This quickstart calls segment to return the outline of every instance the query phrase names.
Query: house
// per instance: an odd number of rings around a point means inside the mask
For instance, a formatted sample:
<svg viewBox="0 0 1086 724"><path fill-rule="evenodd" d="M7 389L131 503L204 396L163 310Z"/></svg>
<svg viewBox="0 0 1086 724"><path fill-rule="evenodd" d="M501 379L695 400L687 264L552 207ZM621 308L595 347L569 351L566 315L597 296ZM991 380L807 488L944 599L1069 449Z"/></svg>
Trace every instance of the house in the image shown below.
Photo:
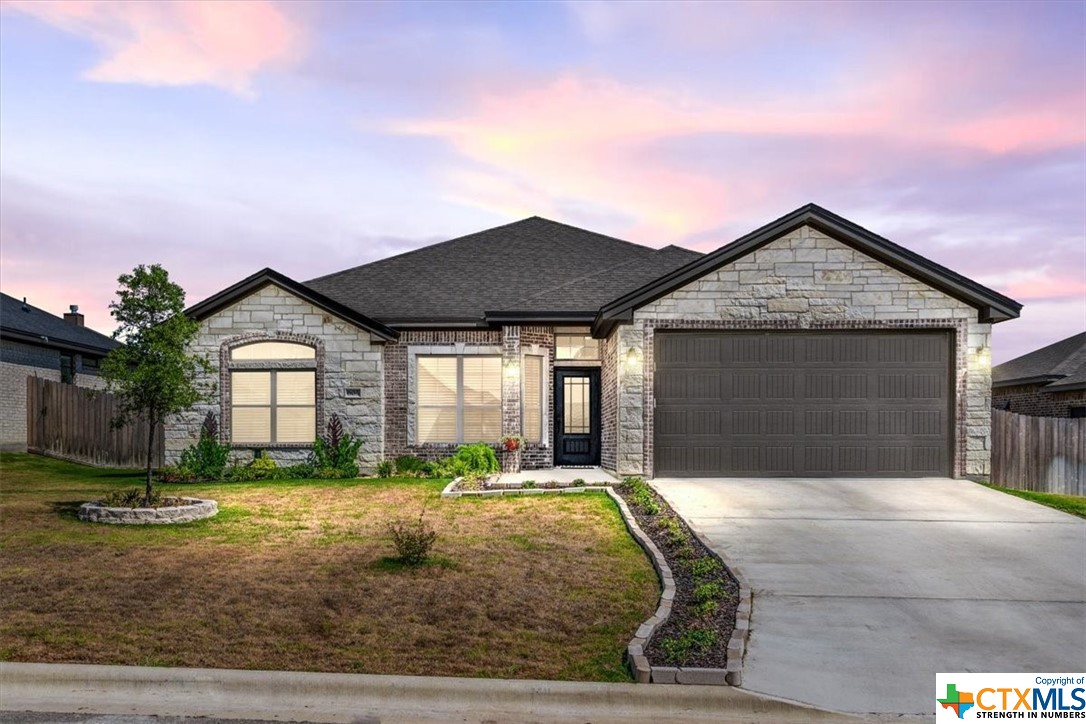
<svg viewBox="0 0 1086 724"><path fill-rule="evenodd" d="M993 407L1027 415L1055 417L1086 417L1086 332L1082 332L994 367L992 371Z"/></svg>
<svg viewBox="0 0 1086 724"><path fill-rule="evenodd" d="M0 419L0 449L7 451L27 451L27 377L37 377L99 389L104 386L98 375L99 364L104 356L119 344L112 339L84 326L84 317L74 304L61 318L6 294L0 294Z"/></svg>
<svg viewBox="0 0 1086 724"><path fill-rule="evenodd" d="M990 464L990 325L1018 316L1021 305L815 205L807 205L707 255L672 246L654 249L534 217L303 282L266 268L186 310L201 323L197 347L214 365L219 399L174 420L167 429L167 458L174 460L194 439L208 409L221 416L221 434L241 458L262 450L284 462L301 459L329 416L336 413L365 441L359 456L363 468L407 453L432 460L447 455L460 443L524 436L523 467L597 465L620 474L659 476L986 476Z"/></svg>

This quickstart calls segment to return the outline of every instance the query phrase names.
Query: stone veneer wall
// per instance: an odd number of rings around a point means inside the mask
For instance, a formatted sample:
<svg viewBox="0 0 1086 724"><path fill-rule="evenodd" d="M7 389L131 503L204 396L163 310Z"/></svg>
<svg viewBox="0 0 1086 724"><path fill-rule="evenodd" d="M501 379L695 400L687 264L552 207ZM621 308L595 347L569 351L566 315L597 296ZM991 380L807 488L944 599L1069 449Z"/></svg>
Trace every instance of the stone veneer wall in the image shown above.
<svg viewBox="0 0 1086 724"><path fill-rule="evenodd" d="M404 331L398 341L386 345L384 352L386 376L385 403L386 417L385 440L386 458L393 459L402 455L413 455L425 460L438 460L453 454L458 444L433 444L419 445L414 443L414 391L412 361L416 354L491 353L503 356L503 378L502 435L521 435L521 385L522 357L528 353L544 357L545 388L548 392L545 409L543 444L525 444L521 458L523 469L535 469L552 467L553 451L551 444L553 412L553 397L550 393L554 350L554 332L548 327L510 325L499 329ZM510 363L514 372L505 371Z"/></svg>
<svg viewBox="0 0 1086 724"><path fill-rule="evenodd" d="M229 350L244 343L269 340L301 342L316 347L317 397L317 431L322 432L329 415L338 414L348 431L363 440L358 459L361 469L370 472L383 457L383 374L382 341L366 331L321 310L277 286L269 285L202 321L194 351L206 356L215 371L199 381L206 386L217 385L216 399L170 420L165 429L165 454L167 465L176 463L182 450L195 442L206 413L211 410L219 417L222 439L229 444L230 423ZM271 457L283 465L305 460L311 451L309 445L270 445L264 447ZM253 457L254 444L235 447L232 458L242 462ZM271 363L259 367L264 369L283 366ZM237 367L254 368L252 362ZM358 392L348 398L348 389Z"/></svg>
<svg viewBox="0 0 1086 724"><path fill-rule="evenodd" d="M619 410L616 457L618 474L653 473L653 345L655 329L779 329L949 329L955 333L955 443L953 472L957 475L985 476L990 470L990 324L977 322L978 310L897 271L809 227L803 227L635 311L633 322L615 330L619 355L632 346L643 354L643 373L632 373L619 364Z"/></svg>
<svg viewBox="0 0 1086 724"><path fill-rule="evenodd" d="M992 404L995 409L1004 409L1020 414L1049 417L1071 417L1071 408L1086 406L1086 390L1048 391L1038 385L1018 385L992 389Z"/></svg>
<svg viewBox="0 0 1086 724"><path fill-rule="evenodd" d="M60 382L60 350L5 340L0 344L0 451L25 452L27 448L27 377L35 377ZM104 389L104 382L98 375L82 372L82 355L75 355L75 372L74 383L79 386L94 389Z"/></svg>

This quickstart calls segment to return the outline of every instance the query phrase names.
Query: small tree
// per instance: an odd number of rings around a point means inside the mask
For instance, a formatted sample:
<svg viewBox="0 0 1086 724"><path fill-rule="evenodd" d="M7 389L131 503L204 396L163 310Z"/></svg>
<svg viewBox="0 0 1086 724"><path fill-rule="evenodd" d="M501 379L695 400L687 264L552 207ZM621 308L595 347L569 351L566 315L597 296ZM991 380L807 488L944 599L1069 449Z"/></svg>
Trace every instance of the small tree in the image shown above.
<svg viewBox="0 0 1086 724"><path fill-rule="evenodd" d="M108 390L120 396L119 412L112 422L114 426L121 426L141 418L148 423L145 496L148 503L152 495L153 448L157 430L168 416L187 410L205 397L196 384L199 373L208 373L212 370L206 358L189 353L188 347L198 333L199 323L183 315L185 294L180 286L170 281L168 273L161 265L148 266L139 265L129 274L122 274L118 279L117 300L110 304L111 313L118 325L114 336L125 344L111 351L103 361L101 371Z"/></svg>

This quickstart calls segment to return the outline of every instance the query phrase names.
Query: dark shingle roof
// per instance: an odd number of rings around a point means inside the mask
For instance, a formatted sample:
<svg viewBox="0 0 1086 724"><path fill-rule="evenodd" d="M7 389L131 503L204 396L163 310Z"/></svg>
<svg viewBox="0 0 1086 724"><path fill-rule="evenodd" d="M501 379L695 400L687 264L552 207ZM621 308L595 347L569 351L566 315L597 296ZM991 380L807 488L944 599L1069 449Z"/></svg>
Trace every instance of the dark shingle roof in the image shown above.
<svg viewBox="0 0 1086 724"><path fill-rule="evenodd" d="M454 239L305 282L308 287L383 322L431 321L438 322L483 320L484 313L527 309L540 312L568 310L594 313L604 301L612 300L611 287L630 285L604 278L599 272L634 263L627 271L643 282L693 259L698 254L677 248L658 250L538 217L531 218ZM596 277L596 289L582 289L593 284L569 284L586 277ZM524 307L524 299L531 299L531 306Z"/></svg>
<svg viewBox="0 0 1086 724"><path fill-rule="evenodd" d="M1086 385L1086 332L1082 332L994 367L992 371L993 386L1007 386L1032 381L1046 383L1046 390L1070 389Z"/></svg>
<svg viewBox="0 0 1086 724"><path fill-rule="evenodd" d="M595 311L605 304L654 280L700 257L701 253L672 245L624 263L598 270L594 270L570 282L543 290L527 296L510 306L512 310L531 310L544 308L550 311Z"/></svg>
<svg viewBox="0 0 1086 724"><path fill-rule="evenodd" d="M104 353L120 345L115 340L92 329L71 324L59 317L29 304L24 306L22 301L6 294L0 293L0 329L4 332L6 337L14 337L39 344L63 347L69 346Z"/></svg>

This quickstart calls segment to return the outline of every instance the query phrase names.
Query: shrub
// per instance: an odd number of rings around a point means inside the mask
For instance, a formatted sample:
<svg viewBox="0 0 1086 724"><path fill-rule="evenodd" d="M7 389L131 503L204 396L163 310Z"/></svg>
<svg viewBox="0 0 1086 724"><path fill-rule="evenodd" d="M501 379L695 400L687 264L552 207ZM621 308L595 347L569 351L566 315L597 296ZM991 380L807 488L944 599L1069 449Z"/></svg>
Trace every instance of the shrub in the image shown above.
<svg viewBox="0 0 1086 724"><path fill-rule="evenodd" d="M474 473L469 473L462 476L459 486L460 490L467 490L471 491L482 490L484 477Z"/></svg>
<svg viewBox="0 0 1086 724"><path fill-rule="evenodd" d="M677 518L670 516L660 520L657 525L663 532L668 541L673 545L679 545L687 539L686 532L682 525Z"/></svg>
<svg viewBox="0 0 1086 724"><path fill-rule="evenodd" d="M160 491L153 490L149 500L144 490L136 488L132 489L115 491L107 495L98 502L107 507L134 508L156 508L183 504L182 499L175 497L164 497Z"/></svg>
<svg viewBox="0 0 1086 724"><path fill-rule="evenodd" d="M533 489L537 487L537 482L534 480L525 480L522 484L522 489Z"/></svg>
<svg viewBox="0 0 1086 724"><path fill-rule="evenodd" d="M686 631L679 636L666 638L660 641L660 647L667 661L673 664L681 664L687 661L691 656L707 652L717 641L717 632L710 628L694 628Z"/></svg>
<svg viewBox="0 0 1086 724"><path fill-rule="evenodd" d="M586 484L585 480L582 478L576 478L571 482L575 486L585 486Z"/></svg>
<svg viewBox="0 0 1086 724"><path fill-rule="evenodd" d="M155 471L155 477L161 483L183 483L195 481L195 476L191 471L179 466L164 466Z"/></svg>
<svg viewBox="0 0 1086 724"><path fill-rule="evenodd" d="M427 469L427 463L416 456L409 455L405 455L395 458L395 470L398 475L411 476L425 476Z"/></svg>
<svg viewBox="0 0 1086 724"><path fill-rule="evenodd" d="M259 455L246 466L242 467L240 473L243 476L236 479L240 480L268 480L275 479L280 476L279 467L275 460L268 456L267 451L262 451Z"/></svg>
<svg viewBox="0 0 1086 724"><path fill-rule="evenodd" d="M694 613L703 617L709 617L716 613L720 605L714 600L708 600L697 603L693 606Z"/></svg>
<svg viewBox="0 0 1086 724"><path fill-rule="evenodd" d="M475 444L459 446L455 454L441 463L446 474L456 477L472 473L485 476L500 471L500 465L493 449L487 443L475 443Z"/></svg>
<svg viewBox="0 0 1086 724"><path fill-rule="evenodd" d="M397 557L399 561L407 565L418 565L425 562L437 537L437 533L424 519L425 509L420 515L417 521L396 521L387 523L387 531L397 552Z"/></svg>
<svg viewBox="0 0 1086 724"><path fill-rule="evenodd" d="M213 412L209 411L202 424L198 442L181 453L179 468L189 472L188 479L211 480L216 480L221 478L226 467L230 452L230 446L218 443L218 422Z"/></svg>
<svg viewBox="0 0 1086 724"><path fill-rule="evenodd" d="M690 562L689 566L691 574L697 580L709 578L717 574L722 569L719 563L716 559L706 556Z"/></svg>
<svg viewBox="0 0 1086 724"><path fill-rule="evenodd" d="M345 431L343 424L338 415L332 414L326 426L326 435L318 436L314 443L312 457L312 465L315 470L333 469L340 472L334 477L349 478L358 477L357 457L362 441Z"/></svg>
<svg viewBox="0 0 1086 724"><path fill-rule="evenodd" d="M392 461L386 460L381 460L376 467L376 475L380 478L388 478L392 476L393 472L393 465Z"/></svg>
<svg viewBox="0 0 1086 724"><path fill-rule="evenodd" d="M721 583L715 582L708 582L697 585L693 591L693 599L698 603L703 603L709 601L714 601L723 597L727 596L727 592Z"/></svg>

